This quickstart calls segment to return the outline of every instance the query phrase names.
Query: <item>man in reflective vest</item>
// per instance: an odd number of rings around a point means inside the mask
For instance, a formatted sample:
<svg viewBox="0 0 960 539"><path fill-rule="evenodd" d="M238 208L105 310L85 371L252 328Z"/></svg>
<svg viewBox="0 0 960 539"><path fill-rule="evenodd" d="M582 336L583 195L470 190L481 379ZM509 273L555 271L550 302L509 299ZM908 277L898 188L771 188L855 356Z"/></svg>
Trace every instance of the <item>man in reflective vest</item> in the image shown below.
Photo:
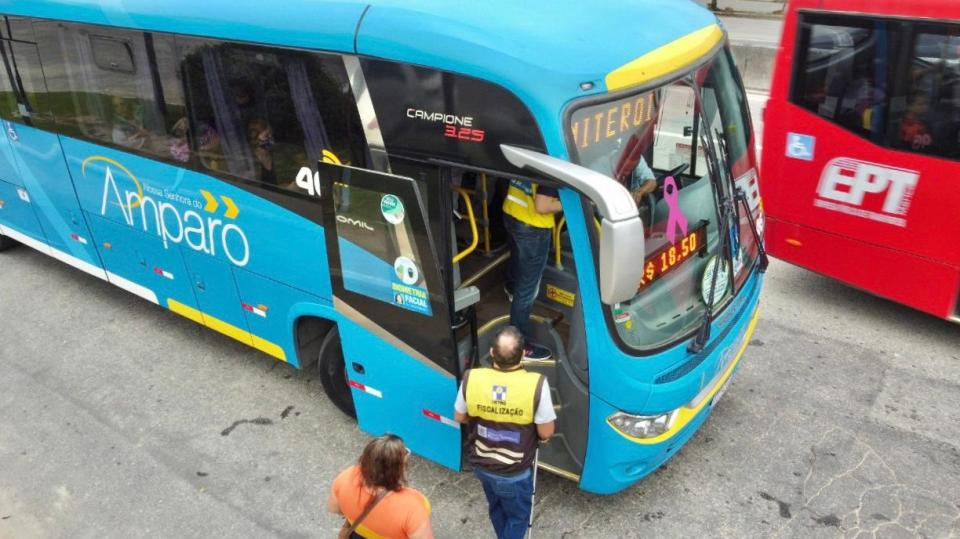
<svg viewBox="0 0 960 539"><path fill-rule="evenodd" d="M550 349L532 341L528 328L531 310L540 288L540 282L547 263L555 220L553 215L563 210L555 189L527 181L514 179L510 183L503 205L504 223L507 230L511 257L508 264L506 290L511 300L510 323L522 332L526 340L524 355L530 359L550 359L552 353Z"/></svg>
<svg viewBox="0 0 960 539"><path fill-rule="evenodd" d="M556 417L547 380L543 375L525 371L521 365L524 341L522 333L515 327L505 326L494 336L490 351L494 368L475 368L466 372L457 395L455 406L455 420L469 426L470 459L475 474L482 483L489 506L489 515L498 539L521 539L527 531L532 508L533 482L532 470L538 443L549 439L554 433Z"/></svg>

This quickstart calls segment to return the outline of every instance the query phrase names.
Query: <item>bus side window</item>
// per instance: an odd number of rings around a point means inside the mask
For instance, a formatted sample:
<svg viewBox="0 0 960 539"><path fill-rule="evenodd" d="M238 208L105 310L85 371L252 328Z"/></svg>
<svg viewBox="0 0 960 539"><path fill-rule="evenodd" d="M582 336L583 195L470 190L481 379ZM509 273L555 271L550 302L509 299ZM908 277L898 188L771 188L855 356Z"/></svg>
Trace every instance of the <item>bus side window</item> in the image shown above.
<svg viewBox="0 0 960 539"><path fill-rule="evenodd" d="M798 47L796 77L791 101L832 122L860 136L881 142L885 132L888 92L893 82L896 53L902 31L899 23L855 17L805 15L801 31L801 46Z"/></svg>
<svg viewBox="0 0 960 539"><path fill-rule="evenodd" d="M18 103L12 80L12 69L6 69L10 62L10 42L0 39L0 71L0 103L0 119L9 120L15 120L18 116Z"/></svg>
<svg viewBox="0 0 960 539"><path fill-rule="evenodd" d="M20 71L30 69L26 58L18 58L11 39L11 30L18 40L33 41L33 35L28 20L17 17L0 17L0 26L2 30L0 34L0 118L12 121L23 121L22 111L18 105L17 84L17 76ZM29 81L24 81L22 73L20 81L26 85ZM28 76L31 80L36 77ZM21 66L20 62L26 64Z"/></svg>
<svg viewBox="0 0 960 539"><path fill-rule="evenodd" d="M4 119L22 123L28 123L39 128L50 128L53 121L50 108L49 98L36 46L31 43L3 40L0 61L0 68L5 71L4 77L8 79L0 88L6 95L2 99L4 111L0 112Z"/></svg>
<svg viewBox="0 0 960 539"><path fill-rule="evenodd" d="M342 59L336 55L305 52L192 38L178 38L180 57L190 103L190 122L197 134L194 140L201 170L217 174L264 183L307 194L297 179L303 168L315 169L315 164L320 158L362 167L366 165L366 150L357 112Z"/></svg>
<svg viewBox="0 0 960 539"><path fill-rule="evenodd" d="M179 120L184 117L185 110L181 87L173 60L173 38L166 35L79 24L37 21L34 28L51 98L50 105L56 114L58 131L68 135L165 160L181 163L188 160L190 154L186 150L186 135Z"/></svg>
<svg viewBox="0 0 960 539"><path fill-rule="evenodd" d="M910 51L909 62L903 69L900 78L903 84L891 101L890 137L894 146L909 151L951 158L960 158L960 25L932 24L917 25Z"/></svg>

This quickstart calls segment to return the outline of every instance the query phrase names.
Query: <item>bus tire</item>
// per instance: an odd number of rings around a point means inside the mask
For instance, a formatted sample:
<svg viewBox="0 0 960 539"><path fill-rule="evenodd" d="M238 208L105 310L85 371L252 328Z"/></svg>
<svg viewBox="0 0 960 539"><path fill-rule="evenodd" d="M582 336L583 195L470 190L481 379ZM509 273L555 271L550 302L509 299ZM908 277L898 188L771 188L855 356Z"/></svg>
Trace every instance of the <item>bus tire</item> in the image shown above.
<svg viewBox="0 0 960 539"><path fill-rule="evenodd" d="M7 236L0 234L0 252L7 250L17 245L17 242L11 238Z"/></svg>
<svg viewBox="0 0 960 539"><path fill-rule="evenodd" d="M331 401L345 414L356 419L356 412L351 389L349 385L346 370L346 366L338 330L335 326L326 334L320 347L318 363L320 380L324 390Z"/></svg>

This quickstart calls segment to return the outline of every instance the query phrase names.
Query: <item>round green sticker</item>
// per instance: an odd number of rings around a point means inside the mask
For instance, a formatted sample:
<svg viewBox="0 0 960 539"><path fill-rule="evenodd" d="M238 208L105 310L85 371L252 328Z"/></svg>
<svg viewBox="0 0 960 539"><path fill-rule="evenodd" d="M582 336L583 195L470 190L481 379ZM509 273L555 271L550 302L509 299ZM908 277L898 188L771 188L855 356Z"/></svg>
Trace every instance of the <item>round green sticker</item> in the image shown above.
<svg viewBox="0 0 960 539"><path fill-rule="evenodd" d="M380 205L381 212L386 221L392 224L400 224L403 220L405 216L405 211L403 203L396 195L387 194L382 197Z"/></svg>
<svg viewBox="0 0 960 539"><path fill-rule="evenodd" d="M701 281L701 290L702 298L705 304L716 304L719 300L723 299L729 290L730 268L726 260L722 260L719 256L715 255L709 259L704 269ZM711 288L713 289L711 298Z"/></svg>

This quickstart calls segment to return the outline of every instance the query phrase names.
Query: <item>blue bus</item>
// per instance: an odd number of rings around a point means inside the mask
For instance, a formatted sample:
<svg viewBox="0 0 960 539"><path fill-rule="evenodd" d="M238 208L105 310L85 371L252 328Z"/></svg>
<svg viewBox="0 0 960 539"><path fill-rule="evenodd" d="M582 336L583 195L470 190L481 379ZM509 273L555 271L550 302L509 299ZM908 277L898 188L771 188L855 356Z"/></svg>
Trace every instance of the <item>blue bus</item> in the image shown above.
<svg viewBox="0 0 960 539"><path fill-rule="evenodd" d="M503 292L506 252L498 247L500 204L510 180L527 180L558 188L564 211L553 231L553 249L533 314L532 333L555 351L553 359L525 363L548 376L559 415L557 436L542 448L540 466L598 494L619 492L655 470L688 441L716 405L738 365L753 331L765 262L753 135L743 89L718 18L690 1L566 2L550 4L292 0L266 10L241 9L236 2L45 0L0 2L0 249L25 245L299 368L318 368L325 393L369 434L398 433L416 453L453 470L461 469L462 432L452 418L455 393L465 368L487 363L490 334L508 321L509 301Z"/></svg>

